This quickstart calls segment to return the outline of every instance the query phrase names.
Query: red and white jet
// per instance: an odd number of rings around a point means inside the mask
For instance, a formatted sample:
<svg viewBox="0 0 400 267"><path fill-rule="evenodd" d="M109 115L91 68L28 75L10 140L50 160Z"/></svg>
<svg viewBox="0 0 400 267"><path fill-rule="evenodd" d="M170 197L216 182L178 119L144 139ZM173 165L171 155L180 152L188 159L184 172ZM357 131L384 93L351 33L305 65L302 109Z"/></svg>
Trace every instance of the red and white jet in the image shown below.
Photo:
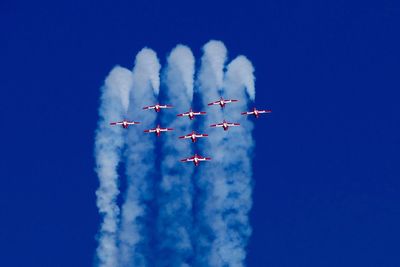
<svg viewBox="0 0 400 267"><path fill-rule="evenodd" d="M267 113L271 113L273 111L271 110L258 110L254 107L252 111L243 112L240 114L245 115L254 115L257 119L259 116L259 114Z"/></svg>
<svg viewBox="0 0 400 267"><path fill-rule="evenodd" d="M239 101L234 99L226 100L221 97L220 100L213 102L212 102L208 104L209 106L214 105L220 105L221 108L226 107L224 106L228 103L236 102Z"/></svg>
<svg viewBox="0 0 400 267"><path fill-rule="evenodd" d="M192 133L182 136L178 137L181 139L188 139L190 138L194 144L196 142L197 138L206 137L209 135L207 134L198 134L194 131L192 131Z"/></svg>
<svg viewBox="0 0 400 267"><path fill-rule="evenodd" d="M203 115L207 113L205 112L201 112L203 111L197 112L196 112L191 109L187 112L176 115L181 117L184 116L188 116L190 120L193 120L195 116L199 115Z"/></svg>
<svg viewBox="0 0 400 267"><path fill-rule="evenodd" d="M130 121L124 119L123 121L117 122L111 122L110 125L120 125L124 128L127 129L129 126L130 125L140 124L140 122Z"/></svg>
<svg viewBox="0 0 400 267"><path fill-rule="evenodd" d="M197 154L194 155L194 156L180 160L182 162L193 162L195 166L198 166L201 160L202 161L208 161L212 159L208 157L203 157Z"/></svg>
<svg viewBox="0 0 400 267"><path fill-rule="evenodd" d="M153 109L157 112L158 112L162 109L168 108L172 108L174 106L170 105L162 105L158 103L156 105L143 107L144 110L149 110Z"/></svg>
<svg viewBox="0 0 400 267"><path fill-rule="evenodd" d="M152 129L144 130L144 132L149 133L156 133L157 137L159 137L161 132L173 131L172 130L174 129L170 128L161 128L158 124L157 127Z"/></svg>
<svg viewBox="0 0 400 267"><path fill-rule="evenodd" d="M229 127L240 126L240 124L238 123L231 123L224 120L223 121L222 123L214 124L210 125L210 127L223 127L224 131L227 131Z"/></svg>

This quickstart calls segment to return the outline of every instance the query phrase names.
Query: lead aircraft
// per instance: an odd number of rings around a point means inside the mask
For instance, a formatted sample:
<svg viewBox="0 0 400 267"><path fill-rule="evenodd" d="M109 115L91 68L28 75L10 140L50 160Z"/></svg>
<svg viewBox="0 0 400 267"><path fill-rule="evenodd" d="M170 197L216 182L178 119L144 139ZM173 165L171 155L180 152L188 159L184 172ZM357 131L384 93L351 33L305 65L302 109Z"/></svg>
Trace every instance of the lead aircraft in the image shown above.
<svg viewBox="0 0 400 267"><path fill-rule="evenodd" d="M257 110L255 106L252 111L243 112L240 114L245 115L254 115L257 119L259 116L259 114L267 113L271 113L273 111L271 110Z"/></svg>
<svg viewBox="0 0 400 267"><path fill-rule="evenodd" d="M181 139L188 139L190 138L194 144L196 142L197 138L206 137L209 135L207 134L198 134L194 131L192 131L192 133L182 136L178 137Z"/></svg>
<svg viewBox="0 0 400 267"><path fill-rule="evenodd" d="M156 105L143 107L144 110L149 110L153 109L157 112L158 112L162 109L168 108L172 108L174 106L170 105L162 105L158 103Z"/></svg>
<svg viewBox="0 0 400 267"><path fill-rule="evenodd" d="M172 130L174 129L172 128L161 128L160 125L157 125L157 127L152 129L144 130L144 132L149 133L155 133L157 137L159 137L161 132L173 131Z"/></svg>
<svg viewBox="0 0 400 267"><path fill-rule="evenodd" d="M214 102L208 103L209 106L214 105L220 105L221 108L224 108L227 103L237 102L239 100L234 99L226 100L222 98L224 97L221 97L220 100Z"/></svg>
<svg viewBox="0 0 400 267"><path fill-rule="evenodd" d="M199 115L203 115L207 113L206 112L200 111L201 112L196 112L191 109L187 112L176 115L181 117L184 116L188 116L190 120L193 120L195 116Z"/></svg>
<svg viewBox="0 0 400 267"><path fill-rule="evenodd" d="M208 157L203 157L197 154L194 154L194 156L180 160L182 162L193 162L195 166L198 166L201 160L202 161L208 161L212 159Z"/></svg>
<svg viewBox="0 0 400 267"><path fill-rule="evenodd" d="M226 122L224 119L222 123L214 124L210 125L210 127L223 127L224 131L226 131L230 128L228 127L241 126L239 125L241 124L237 123Z"/></svg>
<svg viewBox="0 0 400 267"><path fill-rule="evenodd" d="M131 125L140 124L140 122L130 121L129 121L125 119L123 121L115 122L111 122L110 125L120 125L125 129L126 129Z"/></svg>

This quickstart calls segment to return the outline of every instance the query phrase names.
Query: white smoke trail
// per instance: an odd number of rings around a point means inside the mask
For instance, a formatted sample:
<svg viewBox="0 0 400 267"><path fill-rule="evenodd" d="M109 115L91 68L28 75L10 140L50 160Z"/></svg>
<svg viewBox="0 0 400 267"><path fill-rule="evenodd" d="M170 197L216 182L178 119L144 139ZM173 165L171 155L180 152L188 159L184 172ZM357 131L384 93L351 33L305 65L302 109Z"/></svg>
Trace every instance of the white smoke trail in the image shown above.
<svg viewBox="0 0 400 267"><path fill-rule="evenodd" d="M121 127L110 127L109 122L121 120L126 113L129 102L128 96L132 81L130 71L118 66L113 69L105 80L105 84L102 88L101 104L99 110L100 119L96 133L95 144L96 171L98 175L100 185L96 192L98 209L103 218L98 235L97 261L97 265L103 267L115 267L117 263L116 233L118 228L118 223L119 209L116 203L116 199L119 193L118 186L118 178L117 167L120 161L120 155L123 144L123 136Z"/></svg>
<svg viewBox="0 0 400 267"><path fill-rule="evenodd" d="M248 96L253 101L255 97L254 76L254 69L250 61L245 56L239 56L232 61L228 66L224 86L225 93L234 98L243 99L242 101L235 103L234 108L229 112L231 121L240 121L242 127L236 127L234 131L228 136L224 147L225 151L224 168L227 173L228 195L225 203L226 209L224 213L224 220L228 228L227 237L216 241L222 245L219 250L223 260L230 266L243 266L246 255L245 249L251 233L248 215L252 205L252 156L254 143L252 133L254 127L251 121L243 118L240 112L248 110Z"/></svg>
<svg viewBox="0 0 400 267"><path fill-rule="evenodd" d="M248 215L252 205L251 193L252 169L252 153L254 144L252 134L253 124L250 120L240 120L241 127L237 127L227 135L226 141L224 147L225 152L224 167L227 173L227 181L228 189L223 219L228 228L227 235L216 242L222 244L219 248L221 259L230 266L243 266L246 255L245 249L249 237L251 233L251 228L249 224ZM243 101L236 102L229 111L229 119L233 121L238 121L243 117L240 113L248 109L248 95L252 100L255 96L253 68L251 63L245 56L239 56L228 65L225 80L224 90L226 94L233 98L242 99Z"/></svg>
<svg viewBox="0 0 400 267"><path fill-rule="evenodd" d="M248 98L253 101L255 100L255 84L254 86L255 79L254 74L254 69L251 62L244 56L239 56L233 60L229 66L227 74L225 81L225 87L227 92L236 93L242 96L243 94L239 88L243 88L247 91Z"/></svg>
<svg viewBox="0 0 400 267"><path fill-rule="evenodd" d="M251 160L251 154L253 145L252 132L253 126L250 121L242 120L240 112L247 110L247 102L248 98L254 99L255 95L253 68L250 61L243 56L239 56L228 65L223 87L223 94L226 99L239 99L239 102L229 104L224 108L223 117L230 122L240 122L241 126L230 129L226 132L219 129L214 129L204 147L212 154L213 162L208 169L202 169L201 176L202 182L198 184L207 190L204 203L200 217L205 225L201 229L205 232L209 232L209 238L204 240L202 245L199 249L200 255L198 262L200 266L211 266L215 267L232 266L243 266L246 255L245 249L251 230L248 219L248 213L252 205L251 196L251 179L252 175ZM216 85L212 91L202 86L203 103L215 100L206 98L210 95L215 98ZM219 114L209 118L215 119L215 123L220 122L221 112L217 110L210 114ZM200 76L200 84L208 84L202 81L209 78Z"/></svg>
<svg viewBox="0 0 400 267"><path fill-rule="evenodd" d="M130 119L136 120L140 119L142 127L134 126L130 127L126 137L126 143L127 147L125 152L126 166L126 173L128 181L125 201L122 207L121 228L119 235L120 262L120 266L134 266L138 267L147 265L146 252L145 252L148 240L149 230L145 224L147 210L146 201L152 200L152 189L154 180L155 152L154 136L145 135L142 128L155 127L156 121L156 113L152 110L143 111L141 107L155 104L158 95L160 82L159 74L160 66L156 53L152 49L144 48L137 54L132 75L132 90L130 96L130 103L128 113Z"/></svg>
<svg viewBox="0 0 400 267"><path fill-rule="evenodd" d="M215 235L222 231L217 231L217 224L222 225L220 212L223 206L224 194L219 193L212 195L215 190L217 183L220 183L221 179L225 179L222 164L224 150L220 149L224 136L210 128L208 125L223 121L223 113L219 106L213 106L208 109L208 114L202 122L202 132L209 133L209 137L199 141L199 145L213 158L205 168L200 168L196 180L199 191L196 201L200 211L196 214L196 266L207 266L210 262L210 254L217 249L213 247L212 241ZM209 41L203 48L203 55L201 59L201 64L198 76L198 87L203 108L206 108L208 103L218 100L222 91L223 83L224 67L227 57L227 50L223 43L218 41ZM223 184L217 187L221 191Z"/></svg>
<svg viewBox="0 0 400 267"><path fill-rule="evenodd" d="M194 57L191 51L188 47L179 44L170 54L167 59L167 67L165 75L166 93L166 103L171 104L175 107L175 112L166 112L162 114L162 121L165 127L171 127L175 129L164 140L162 148L164 158L161 165L162 180L160 186L160 190L159 203L160 207L158 224L159 236L159 263L155 265L159 267L168 266L189 266L190 259L193 255L191 240L192 222L192 191L191 178L194 166L179 162L179 159L190 155L192 150L190 143L185 140L179 140L177 136L188 133L191 130L192 124L187 117L176 117L177 112L187 112L191 106L193 95Z"/></svg>
<svg viewBox="0 0 400 267"><path fill-rule="evenodd" d="M200 92L206 96L201 99L207 101L203 103L206 105L208 100L207 97L219 98L218 90L222 90L224 74L224 66L227 59L227 50L224 44L219 41L212 40L204 45L203 50L203 55L201 59L201 64L198 76L199 85L201 88Z"/></svg>

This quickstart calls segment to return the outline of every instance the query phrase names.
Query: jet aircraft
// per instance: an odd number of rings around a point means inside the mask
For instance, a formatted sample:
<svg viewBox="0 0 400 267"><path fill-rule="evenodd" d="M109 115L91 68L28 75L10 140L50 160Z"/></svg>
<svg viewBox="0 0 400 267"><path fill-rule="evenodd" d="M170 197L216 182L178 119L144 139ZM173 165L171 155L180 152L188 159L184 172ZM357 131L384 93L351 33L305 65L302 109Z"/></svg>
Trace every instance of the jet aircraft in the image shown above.
<svg viewBox="0 0 400 267"><path fill-rule="evenodd" d="M208 103L209 106L214 105L220 105L221 108L224 108L227 103L237 102L239 100L234 99L226 100L222 98L224 97L221 97L220 100L214 102Z"/></svg>
<svg viewBox="0 0 400 267"><path fill-rule="evenodd" d="M240 114L245 115L254 115L257 119L259 116L259 114L267 113L271 113L273 111L269 110L258 110L254 107L252 111L243 112Z"/></svg>
<svg viewBox="0 0 400 267"><path fill-rule="evenodd" d="M240 126L240 124L238 123L231 123L224 120L223 121L222 123L214 124L210 125L210 127L223 127L224 131L226 131L230 128L228 127Z"/></svg>
<svg viewBox="0 0 400 267"><path fill-rule="evenodd" d="M193 162L195 166L198 166L201 161L208 161L212 159L208 157L203 157L197 154L194 155L194 156L187 158L181 160L181 162Z"/></svg>
<svg viewBox="0 0 400 267"><path fill-rule="evenodd" d="M140 124L140 122L130 121L129 121L125 119L123 121L115 122L111 122L110 125L120 125L125 129L126 129L131 125Z"/></svg>
<svg viewBox="0 0 400 267"><path fill-rule="evenodd" d="M157 127L152 129L144 130L144 132L149 133L154 133L159 137L162 131L163 132L171 131L174 129L170 128L161 128L160 125L157 125Z"/></svg>
<svg viewBox="0 0 400 267"><path fill-rule="evenodd" d="M203 115L207 113L206 112L200 111L201 112L196 112L191 109L187 112L176 115L181 117L184 116L188 116L190 120L193 120L195 116L199 115Z"/></svg>
<svg viewBox="0 0 400 267"><path fill-rule="evenodd" d="M206 137L209 135L207 134L198 134L194 131L192 131L192 133L182 136L178 137L181 139L188 139L190 138L194 144L196 142L197 138Z"/></svg>
<svg viewBox="0 0 400 267"><path fill-rule="evenodd" d="M170 105L162 105L158 103L156 105L143 107L144 110L149 110L153 109L157 112L158 112L162 109L168 108L172 108L174 106Z"/></svg>

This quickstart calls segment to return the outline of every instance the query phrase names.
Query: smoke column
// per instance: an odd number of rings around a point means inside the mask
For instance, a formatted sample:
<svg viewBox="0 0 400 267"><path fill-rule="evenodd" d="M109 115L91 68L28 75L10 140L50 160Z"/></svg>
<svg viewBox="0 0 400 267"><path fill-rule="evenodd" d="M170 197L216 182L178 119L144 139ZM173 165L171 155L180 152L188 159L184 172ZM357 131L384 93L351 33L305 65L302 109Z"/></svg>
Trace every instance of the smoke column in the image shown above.
<svg viewBox="0 0 400 267"><path fill-rule="evenodd" d="M186 117L177 117L176 114L188 111L191 105L193 96L194 56L189 48L180 44L172 50L167 59L167 68L164 74L164 81L167 88L165 95L165 102L174 106L176 112L163 112L161 119L164 127L171 127L175 130L163 136L162 156L163 156L161 167L162 180L160 186L159 205L160 205L158 225L159 235L159 240L158 267L169 266L181 267L182 266L189 266L190 259L193 255L191 240L192 222L192 191L191 178L193 171L193 165L183 163L178 160L192 154L191 144L185 140L179 140L177 136L191 132L192 122Z"/></svg>
<svg viewBox="0 0 400 267"><path fill-rule="evenodd" d="M217 237L217 243L221 243L220 253L222 260L230 266L243 266L246 255L245 248L251 232L248 215L252 205L252 186L251 182L252 176L252 155L254 142L252 136L253 124L250 120L244 119L240 112L248 110L248 98L254 100L255 94L253 67L250 61L245 56L239 56L228 65L224 85L225 94L229 95L230 97L243 100L231 105L229 113L229 119L235 122L240 120L241 127L236 127L227 135L226 142L224 146L225 151L224 156L224 168L227 173L227 181L228 189L223 219L228 228L227 235L218 241Z"/></svg>
<svg viewBox="0 0 400 267"><path fill-rule="evenodd" d="M207 152L212 159L205 167L200 169L196 178L196 182L199 189L197 203L199 207L199 211L196 215L196 240L196 266L211 266L211 254L217 250L213 241L216 234L224 233L221 213L224 204L223 202L226 189L224 185L225 175L222 165L224 151L219 149L223 143L224 135L214 129L210 129L209 124L218 123L223 120L223 113L219 106L215 106L207 107L208 103L218 100L221 96L223 84L224 67L227 57L227 51L223 43L218 41L209 41L203 48L203 55L201 59L201 64L198 76L199 93L203 107L208 109L207 115L202 122L202 132L209 133L209 137L199 140L198 144L202 147L202 150Z"/></svg>
<svg viewBox="0 0 400 267"><path fill-rule="evenodd" d="M223 84L222 96L228 99L238 99L239 102L226 105L223 111L218 110L210 111L209 120L215 120L211 123L218 123L225 119L230 122L240 122L242 126L229 129L226 133L220 128L210 130L210 136L204 144L203 149L209 151L213 158L213 162L208 167L201 170L199 185L201 189L205 191L205 197L199 217L201 242L198 248L198 256L197 265L204 266L222 267L227 266L243 266L246 255L245 250L251 231L248 219L248 213L251 207L251 179L252 175L251 156L253 144L252 133L253 126L251 122L242 118L241 112L247 110L247 104L249 97L254 100L255 94L253 68L250 61L243 56L239 56L228 65ZM218 93L219 83L209 84L213 69L215 72L214 77L219 77L224 65L220 64L217 70L212 62L224 62L220 59L215 59L212 55L222 55L213 52L217 47L208 43L205 47L199 81L204 104L218 99Z"/></svg>
<svg viewBox="0 0 400 267"><path fill-rule="evenodd" d="M129 103L129 92L132 83L131 74L129 70L117 66L113 69L105 80L105 84L102 88L101 104L99 110L99 121L95 139L95 150L96 170L99 180L100 185L96 192L98 209L103 218L98 235L97 261L97 265L103 267L113 267L117 266L117 256L116 235L118 228L118 223L119 209L116 203L116 199L119 193L118 186L118 178L117 167L120 161L121 150L124 144L122 131L121 127L110 127L109 122L121 120L126 113Z"/></svg>
<svg viewBox="0 0 400 267"><path fill-rule="evenodd" d="M152 110L143 110L142 106L155 105L159 90L160 80L159 76L160 66L156 53L152 49L144 48L137 54L132 75L132 90L130 96L130 103L128 112L129 119L141 121L141 125L132 125L126 135L126 149L125 153L127 184L127 189L125 197L125 201L122 207L121 228L119 235L120 262L120 266L146 266L146 253L149 230L146 226L146 211L147 207L146 202L151 200L153 197L152 189L154 180L155 154L154 134L148 135L143 133L143 128L154 128L156 123L156 113Z"/></svg>

